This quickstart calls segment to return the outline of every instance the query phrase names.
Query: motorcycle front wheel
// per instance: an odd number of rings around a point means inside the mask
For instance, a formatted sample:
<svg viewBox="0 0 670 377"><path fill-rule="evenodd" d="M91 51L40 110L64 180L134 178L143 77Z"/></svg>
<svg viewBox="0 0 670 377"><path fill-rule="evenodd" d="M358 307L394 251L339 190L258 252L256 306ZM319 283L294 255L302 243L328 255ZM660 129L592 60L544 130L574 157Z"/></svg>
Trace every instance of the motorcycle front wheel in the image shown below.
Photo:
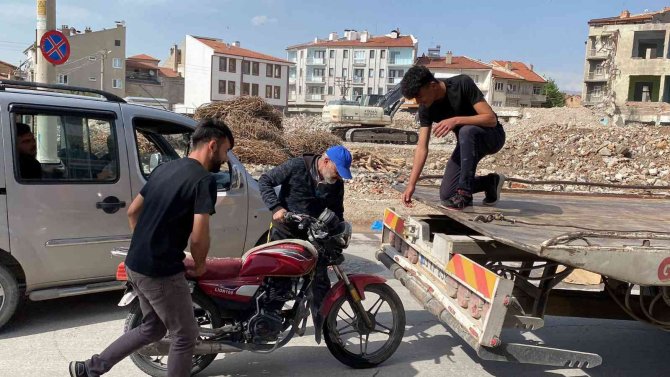
<svg viewBox="0 0 670 377"><path fill-rule="evenodd" d="M199 326L207 328L217 328L223 326L223 322L218 310L212 302L207 297L196 291L192 295L194 314ZM145 373L154 377L168 377L167 366L168 356L147 356L135 351L129 356L136 366ZM126 319L123 332L127 332L140 325L143 317L140 307L139 302L135 300ZM194 375L200 372L213 362L218 354L210 354L206 355L193 355L191 375Z"/></svg>
<svg viewBox="0 0 670 377"><path fill-rule="evenodd" d="M365 287L364 295L365 299L361 302L375 328L369 329L362 317L354 310L345 296L340 297L333 305L324 322L323 331L326 344L332 355L342 363L356 369L369 368L377 366L392 356L399 346L404 335L405 325L405 312L401 300L393 289L385 284L372 284Z"/></svg>

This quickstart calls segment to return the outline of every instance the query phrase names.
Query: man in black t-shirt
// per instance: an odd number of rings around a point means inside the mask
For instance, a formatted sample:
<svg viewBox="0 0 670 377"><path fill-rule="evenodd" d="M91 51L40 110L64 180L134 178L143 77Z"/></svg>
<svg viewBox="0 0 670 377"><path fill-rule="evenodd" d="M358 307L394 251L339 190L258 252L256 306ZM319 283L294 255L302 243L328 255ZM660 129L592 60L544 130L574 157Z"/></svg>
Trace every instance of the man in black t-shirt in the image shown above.
<svg viewBox="0 0 670 377"><path fill-rule="evenodd" d="M18 154L19 176L22 179L42 179L42 168L40 162L36 159L37 153L37 146L35 137L28 125L23 123L16 123L16 145Z"/></svg>
<svg viewBox="0 0 670 377"><path fill-rule="evenodd" d="M472 205L472 194L485 191L484 205L494 205L499 198L504 176L495 173L480 177L475 175L478 162L485 156L496 153L503 147L505 140L505 133L494 112L484 99L483 94L468 75L460 75L438 81L425 66L412 66L405 75L401 83L402 95L408 99L414 99L419 105L419 118L421 127L413 165L406 189L402 195L403 202L409 207L419 177L426 161L431 130L435 137L443 137L453 130L457 139L457 144L446 167L440 190L441 203L446 209L461 210Z"/></svg>
<svg viewBox="0 0 670 377"><path fill-rule="evenodd" d="M221 164L228 160L227 154L234 144L233 136L229 128L221 122L206 119L198 125L192 136L192 151L189 156L160 165L152 173L148 181L128 209L130 228L134 231L125 263L129 281L137 294L143 317L141 325L127 332L101 353L84 362L74 361L70 363L70 376L98 376L105 373L121 360L142 347L162 339L169 329L171 340L167 369L168 376L183 377L191 375L193 350L199 333L199 328L195 320L183 260L190 237L190 251L195 263L195 275L200 277L205 271L205 262L210 245L209 226L210 216L215 213L216 193L216 182L211 172L219 172Z"/></svg>

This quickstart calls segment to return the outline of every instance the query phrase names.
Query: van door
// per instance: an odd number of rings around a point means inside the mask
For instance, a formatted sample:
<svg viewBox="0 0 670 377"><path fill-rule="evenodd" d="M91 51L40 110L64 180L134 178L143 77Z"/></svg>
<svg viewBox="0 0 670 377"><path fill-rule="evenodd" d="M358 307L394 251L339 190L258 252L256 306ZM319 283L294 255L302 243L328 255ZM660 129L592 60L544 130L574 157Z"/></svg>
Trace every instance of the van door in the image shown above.
<svg viewBox="0 0 670 377"><path fill-rule="evenodd" d="M137 195L155 167L161 163L188 156L190 135L195 125L193 120L164 111L144 108L127 107L123 108L124 118L127 124L133 126L126 129L133 134L127 135L133 195ZM240 177L244 169L232 158L230 163L222 166L222 171L214 176L218 185L216 212L210 222L211 245L209 255L217 257L240 257L243 253L246 240L248 213L248 202L247 187Z"/></svg>
<svg viewBox="0 0 670 377"><path fill-rule="evenodd" d="M8 214L12 251L26 271L28 282L33 288L68 283L113 280L119 260L110 257L110 249L119 246L127 246L130 239L126 208L131 199L127 157L125 152L123 127L118 104L100 103L101 110L79 109L72 107L12 104L10 108L10 127L3 127L4 140L11 140L12 158L5 161L8 199ZM26 135L18 136L17 131L36 135L36 154L19 148L17 141ZM31 158L40 162L28 175L24 167Z"/></svg>

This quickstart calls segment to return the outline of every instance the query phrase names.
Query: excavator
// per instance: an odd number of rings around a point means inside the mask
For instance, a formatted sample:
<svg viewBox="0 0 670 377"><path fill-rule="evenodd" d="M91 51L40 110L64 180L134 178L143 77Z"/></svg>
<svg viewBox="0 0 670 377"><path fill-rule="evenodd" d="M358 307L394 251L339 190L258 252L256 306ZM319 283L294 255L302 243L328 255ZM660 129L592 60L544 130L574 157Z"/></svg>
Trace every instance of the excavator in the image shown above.
<svg viewBox="0 0 670 377"><path fill-rule="evenodd" d="M336 100L329 101L324 107L322 113L322 121L333 124L350 124L346 126L332 127L331 132L345 141L392 144L408 144L415 145L418 141L418 133L414 131L408 131L390 127L394 116L404 103L404 99L401 93L400 85L396 85L384 96L372 96L361 97L358 101ZM414 107L409 105L406 110L410 110Z"/></svg>

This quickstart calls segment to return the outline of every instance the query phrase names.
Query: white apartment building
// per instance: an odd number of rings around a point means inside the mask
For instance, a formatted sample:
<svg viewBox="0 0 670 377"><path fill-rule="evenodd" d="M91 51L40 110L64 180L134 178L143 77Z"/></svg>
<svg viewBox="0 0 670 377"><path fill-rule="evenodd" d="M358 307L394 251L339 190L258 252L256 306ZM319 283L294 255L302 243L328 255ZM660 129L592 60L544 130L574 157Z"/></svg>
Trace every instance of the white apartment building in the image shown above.
<svg viewBox="0 0 670 377"><path fill-rule="evenodd" d="M294 63L289 72L289 111L319 113L327 101L343 98L354 100L364 95L382 95L395 85L399 84L404 74L413 64L416 58L418 43L417 39L411 35L401 35L398 29L386 35L372 36L366 31L346 30L342 39L334 32L326 39L315 38L313 42L287 47L288 60Z"/></svg>
<svg viewBox="0 0 670 377"><path fill-rule="evenodd" d="M114 28L93 31L88 26L83 33L67 25L62 26L60 30L68 39L71 51L68 61L61 65L56 66L56 76L53 83L65 84L95 89L101 89L121 97L125 97L125 90L126 30L125 23L119 22ZM29 62L27 66L29 80L34 82L35 61L35 54L40 53L33 45L23 52L28 56Z"/></svg>
<svg viewBox="0 0 670 377"><path fill-rule="evenodd" d="M176 105L177 111L189 112L201 105L215 101L227 100L241 96L259 96L267 102L281 110L287 107L288 98L289 62L285 60L250 50L241 48L239 42L228 44L219 39L187 35L183 45L183 68L185 81L184 88L184 104Z"/></svg>

